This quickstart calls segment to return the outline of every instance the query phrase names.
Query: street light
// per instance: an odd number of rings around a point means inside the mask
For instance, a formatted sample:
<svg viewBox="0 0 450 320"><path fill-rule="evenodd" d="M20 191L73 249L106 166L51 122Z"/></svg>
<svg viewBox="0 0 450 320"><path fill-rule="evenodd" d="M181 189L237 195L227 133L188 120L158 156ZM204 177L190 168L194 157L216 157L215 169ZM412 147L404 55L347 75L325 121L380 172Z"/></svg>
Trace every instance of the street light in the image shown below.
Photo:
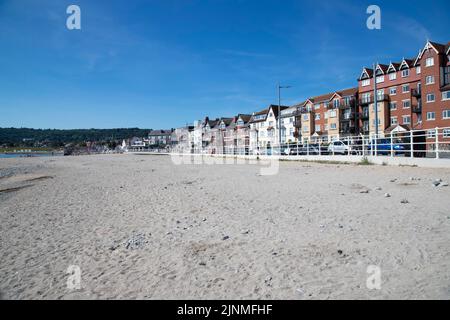
<svg viewBox="0 0 450 320"><path fill-rule="evenodd" d="M281 113L281 89L284 89L291 88L291 86L282 86L279 84L277 85L278 91L278 122L279 140L279 146L280 150L279 151L281 156Z"/></svg>

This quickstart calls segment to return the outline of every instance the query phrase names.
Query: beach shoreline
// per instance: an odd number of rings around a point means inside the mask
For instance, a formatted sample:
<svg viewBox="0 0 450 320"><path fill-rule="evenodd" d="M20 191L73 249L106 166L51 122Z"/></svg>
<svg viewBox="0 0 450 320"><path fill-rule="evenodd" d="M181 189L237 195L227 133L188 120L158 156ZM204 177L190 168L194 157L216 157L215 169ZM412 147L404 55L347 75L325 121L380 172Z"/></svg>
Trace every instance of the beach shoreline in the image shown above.
<svg viewBox="0 0 450 320"><path fill-rule="evenodd" d="M0 163L0 293L1 299L450 299L450 187L442 186L450 180L450 169L328 164L281 161L278 174L262 177L259 164L192 164L176 165L169 156L118 154L69 157L53 157L2 159ZM369 266L379 267L381 272L381 289L367 288ZM80 269L80 289L71 288L69 284L74 266ZM435 179L442 179L442 185L433 186Z"/></svg>

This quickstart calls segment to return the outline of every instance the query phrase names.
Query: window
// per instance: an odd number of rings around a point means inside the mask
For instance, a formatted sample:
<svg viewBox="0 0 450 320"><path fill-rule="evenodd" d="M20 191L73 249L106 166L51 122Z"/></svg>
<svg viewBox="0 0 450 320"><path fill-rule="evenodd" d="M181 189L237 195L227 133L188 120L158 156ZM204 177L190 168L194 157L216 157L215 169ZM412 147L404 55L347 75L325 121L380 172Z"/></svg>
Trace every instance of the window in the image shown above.
<svg viewBox="0 0 450 320"><path fill-rule="evenodd" d="M430 130L428 130L427 133L427 138L435 138L436 134L436 130L432 129Z"/></svg>
<svg viewBox="0 0 450 320"><path fill-rule="evenodd" d="M411 117L408 115L406 115L402 117L403 119L403 124L404 124L406 125L411 123Z"/></svg>
<svg viewBox="0 0 450 320"><path fill-rule="evenodd" d="M331 118L335 118L337 115L337 114L336 110L331 110L330 112L330 116Z"/></svg>
<svg viewBox="0 0 450 320"><path fill-rule="evenodd" d="M309 115L308 114L304 114L303 116L303 120L306 121L310 120L309 119Z"/></svg>
<svg viewBox="0 0 450 320"><path fill-rule="evenodd" d="M444 110L443 113L443 119L450 119L450 110Z"/></svg>
<svg viewBox="0 0 450 320"><path fill-rule="evenodd" d="M427 76L426 79L426 85L432 84L436 83L435 82L434 76Z"/></svg>
<svg viewBox="0 0 450 320"><path fill-rule="evenodd" d="M397 77L395 76L398 74L394 73L390 73L389 75L389 79L392 80L396 80Z"/></svg>
<svg viewBox="0 0 450 320"><path fill-rule="evenodd" d="M394 116L390 118L391 122L391 125L396 125L398 122L397 118L398 117Z"/></svg>
<svg viewBox="0 0 450 320"><path fill-rule="evenodd" d="M319 104L314 104L314 109L316 110L320 109L320 104L318 103Z"/></svg>
<svg viewBox="0 0 450 320"><path fill-rule="evenodd" d="M435 101L435 97L434 93L429 93L431 94L427 94L427 103L433 102Z"/></svg>
<svg viewBox="0 0 450 320"><path fill-rule="evenodd" d="M334 101L333 99L333 104L335 108L338 108L340 105L340 100L336 99Z"/></svg>
<svg viewBox="0 0 450 320"><path fill-rule="evenodd" d="M434 65L434 58L432 57L428 58L427 57L425 64L426 67L429 67Z"/></svg>
<svg viewBox="0 0 450 320"><path fill-rule="evenodd" d="M418 66L416 68L416 74L421 74L421 68L422 67Z"/></svg>
<svg viewBox="0 0 450 320"><path fill-rule="evenodd" d="M430 121L435 120L435 112L427 112L427 120Z"/></svg>
<svg viewBox="0 0 450 320"><path fill-rule="evenodd" d="M329 126L327 124L324 126L326 132L327 130L328 132Z"/></svg>
<svg viewBox="0 0 450 320"><path fill-rule="evenodd" d="M408 77L409 75L409 69L404 69L406 70L402 70L402 77Z"/></svg>
<svg viewBox="0 0 450 320"><path fill-rule="evenodd" d="M315 130L316 132L320 132L321 130L321 125L315 125Z"/></svg>
<svg viewBox="0 0 450 320"><path fill-rule="evenodd" d="M315 114L315 120L320 120L321 119L321 115L319 114Z"/></svg>
<svg viewBox="0 0 450 320"><path fill-rule="evenodd" d="M377 83L381 83L384 82L384 76L378 76L376 79Z"/></svg>
<svg viewBox="0 0 450 320"><path fill-rule="evenodd" d="M409 84L405 84L407 85L402 85L402 92L405 93L409 92L410 88Z"/></svg>
<svg viewBox="0 0 450 320"><path fill-rule="evenodd" d="M378 119L378 126L382 125L381 124L381 119ZM373 125L376 126L376 121L374 118L373 123Z"/></svg>
<svg viewBox="0 0 450 320"><path fill-rule="evenodd" d="M409 108L410 108L410 100L403 100L402 103L403 103L403 107L404 109Z"/></svg>
<svg viewBox="0 0 450 320"><path fill-rule="evenodd" d="M369 86L370 84L370 79L366 79L362 81L362 86Z"/></svg>
<svg viewBox="0 0 450 320"><path fill-rule="evenodd" d="M331 129L334 130L338 127L337 126L336 123L331 123L330 126Z"/></svg>
<svg viewBox="0 0 450 320"><path fill-rule="evenodd" d="M446 138L450 138L450 129L443 129L443 137Z"/></svg>
<svg viewBox="0 0 450 320"><path fill-rule="evenodd" d="M302 131L306 133L306 132L310 132L309 131L308 127L303 127L303 130Z"/></svg>
<svg viewBox="0 0 450 320"><path fill-rule="evenodd" d="M396 110L397 108L397 103L395 102L390 102L389 104L390 110Z"/></svg>
<svg viewBox="0 0 450 320"><path fill-rule="evenodd" d="M328 119L329 117L329 112L325 112L324 115L324 119ZM331 114L331 111L330 112Z"/></svg>
<svg viewBox="0 0 450 320"><path fill-rule="evenodd" d="M450 91L444 91L446 92L442 92L442 100L450 100Z"/></svg>
<svg viewBox="0 0 450 320"><path fill-rule="evenodd" d="M393 87L389 89L390 95L396 95L397 91L397 88L395 87Z"/></svg>

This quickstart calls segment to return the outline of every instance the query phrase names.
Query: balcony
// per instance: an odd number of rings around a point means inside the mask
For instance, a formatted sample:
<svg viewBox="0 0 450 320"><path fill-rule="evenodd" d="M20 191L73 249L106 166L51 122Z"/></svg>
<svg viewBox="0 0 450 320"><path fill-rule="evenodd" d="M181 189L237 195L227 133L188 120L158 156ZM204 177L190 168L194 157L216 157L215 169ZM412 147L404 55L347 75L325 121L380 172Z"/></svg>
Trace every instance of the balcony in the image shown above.
<svg viewBox="0 0 450 320"><path fill-rule="evenodd" d="M301 128L301 119L295 119L293 123L293 126L296 128Z"/></svg>
<svg viewBox="0 0 450 320"><path fill-rule="evenodd" d="M421 90L419 89L412 89L411 92L412 96L418 98L422 97L421 96Z"/></svg>
<svg viewBox="0 0 450 320"><path fill-rule="evenodd" d="M412 108L412 112L415 113L422 113L422 108L421 104L417 105L413 105Z"/></svg>
<svg viewBox="0 0 450 320"><path fill-rule="evenodd" d="M355 119L356 113L352 112L351 113L347 113L343 114L342 115L340 119L342 121L350 121Z"/></svg>
<svg viewBox="0 0 450 320"><path fill-rule="evenodd" d="M374 97L372 96L368 97L366 97L359 99L359 105L367 105L373 103L374 103ZM377 102L382 102L391 100L388 94L381 94L377 95Z"/></svg>
<svg viewBox="0 0 450 320"><path fill-rule="evenodd" d="M340 98L338 106L334 104L334 101L328 102L327 107L329 109L337 108L344 109L354 107L356 104L356 100L354 99L347 100L343 99L341 99Z"/></svg>

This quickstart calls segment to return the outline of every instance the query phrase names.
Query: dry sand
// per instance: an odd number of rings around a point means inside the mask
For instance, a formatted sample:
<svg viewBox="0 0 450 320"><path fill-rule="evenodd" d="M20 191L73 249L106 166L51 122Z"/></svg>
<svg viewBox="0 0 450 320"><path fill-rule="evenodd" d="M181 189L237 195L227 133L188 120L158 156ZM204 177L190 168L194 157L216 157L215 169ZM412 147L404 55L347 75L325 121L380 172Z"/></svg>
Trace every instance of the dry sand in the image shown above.
<svg viewBox="0 0 450 320"><path fill-rule="evenodd" d="M323 299L415 299L450 299L450 187L432 186L432 180L439 178L450 183L450 170L403 167L339 165L281 161L279 175L261 177L259 165L174 165L169 156L103 155L74 157L0 159L0 296L4 299ZM381 289L369 290L366 286L368 265L380 266L381 273ZM81 268L81 290L67 289L67 269L72 264ZM138 243L127 243L133 236Z"/></svg>

